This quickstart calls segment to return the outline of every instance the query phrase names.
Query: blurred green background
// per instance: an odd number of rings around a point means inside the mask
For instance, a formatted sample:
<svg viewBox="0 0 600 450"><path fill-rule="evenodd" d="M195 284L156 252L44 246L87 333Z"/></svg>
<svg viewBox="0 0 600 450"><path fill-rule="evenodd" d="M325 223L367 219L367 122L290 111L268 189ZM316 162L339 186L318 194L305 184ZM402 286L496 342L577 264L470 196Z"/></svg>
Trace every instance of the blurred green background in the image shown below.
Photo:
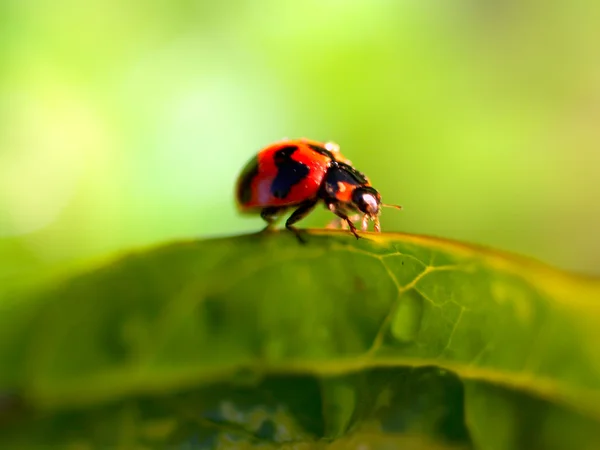
<svg viewBox="0 0 600 450"><path fill-rule="evenodd" d="M431 234L499 247L539 258L563 268L600 275L600 52L600 3L596 1L459 1L327 0L183 1L177 0L80 2L73 0L36 1L0 0L0 281L72 261L93 258L132 247L176 239L259 231L263 225L260 219L239 217L233 204L233 186L239 170L259 148L287 136L336 141L358 169L369 175L386 202L403 204L405 211L384 210L383 230ZM323 227L332 217L321 207L301 225Z"/></svg>

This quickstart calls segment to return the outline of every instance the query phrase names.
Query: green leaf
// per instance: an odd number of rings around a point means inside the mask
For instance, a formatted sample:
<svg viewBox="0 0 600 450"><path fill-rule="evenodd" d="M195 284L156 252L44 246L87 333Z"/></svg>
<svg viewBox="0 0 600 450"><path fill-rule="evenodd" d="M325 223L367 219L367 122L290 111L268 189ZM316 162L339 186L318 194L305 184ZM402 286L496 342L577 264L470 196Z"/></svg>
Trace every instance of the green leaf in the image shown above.
<svg viewBox="0 0 600 450"><path fill-rule="evenodd" d="M0 303L0 448L25 448L54 445L64 448L356 448L368 442L369 448L600 449L600 281L564 273L525 258L438 239L398 234L369 234L357 241L345 232L312 231L303 246L288 232L174 243L128 254L115 261L84 270L26 294L11 294Z"/></svg>

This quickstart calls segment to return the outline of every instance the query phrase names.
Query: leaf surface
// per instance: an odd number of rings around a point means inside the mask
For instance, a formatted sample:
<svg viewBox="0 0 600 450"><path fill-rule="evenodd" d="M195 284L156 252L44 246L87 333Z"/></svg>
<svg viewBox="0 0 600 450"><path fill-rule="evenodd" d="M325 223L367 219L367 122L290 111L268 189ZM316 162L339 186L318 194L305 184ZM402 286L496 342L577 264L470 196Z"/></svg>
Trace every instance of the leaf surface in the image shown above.
<svg viewBox="0 0 600 450"><path fill-rule="evenodd" d="M126 254L116 260L65 277L30 293L4 298L0 306L0 446L32 446L51 443L78 448L99 448L107 445L128 448L239 448L243 446L267 448L345 448L367 442L374 448L433 448L522 449L600 448L600 282L562 272L520 257L439 239L399 234L369 234L357 241L344 232L312 231L307 245L300 245L289 232L174 243Z"/></svg>

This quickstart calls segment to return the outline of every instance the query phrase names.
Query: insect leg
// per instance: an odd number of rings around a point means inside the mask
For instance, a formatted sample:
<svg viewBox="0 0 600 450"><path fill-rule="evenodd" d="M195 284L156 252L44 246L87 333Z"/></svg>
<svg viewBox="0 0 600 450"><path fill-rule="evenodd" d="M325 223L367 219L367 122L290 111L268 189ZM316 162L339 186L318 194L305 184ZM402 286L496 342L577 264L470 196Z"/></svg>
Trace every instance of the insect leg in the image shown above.
<svg viewBox="0 0 600 450"><path fill-rule="evenodd" d="M301 220L312 211L318 202L319 199L313 199L315 200L310 200L303 203L297 208L287 220L285 225L287 229L295 233L298 239L301 243L305 243L305 241L300 234L299 230L292 225Z"/></svg>
<svg viewBox="0 0 600 450"><path fill-rule="evenodd" d="M346 230L349 228L347 222L343 219L339 217L336 217L325 227L331 229L335 229L340 228ZM355 215L349 216L350 221L354 222L360 219L360 215L356 214Z"/></svg>
<svg viewBox="0 0 600 450"><path fill-rule="evenodd" d="M357 230L353 222L343 210L343 209L338 206L335 202L332 202L327 204L328 209L333 213L346 222L351 231L358 240L360 237L357 232Z"/></svg>
<svg viewBox="0 0 600 450"><path fill-rule="evenodd" d="M370 217L368 214L364 214L363 218L362 219L362 231L367 231L368 227L368 222Z"/></svg>
<svg viewBox="0 0 600 450"><path fill-rule="evenodd" d="M282 213L284 213L287 208L285 207L267 207L262 209L261 214L261 218L268 223L263 231L266 231L272 228Z"/></svg>

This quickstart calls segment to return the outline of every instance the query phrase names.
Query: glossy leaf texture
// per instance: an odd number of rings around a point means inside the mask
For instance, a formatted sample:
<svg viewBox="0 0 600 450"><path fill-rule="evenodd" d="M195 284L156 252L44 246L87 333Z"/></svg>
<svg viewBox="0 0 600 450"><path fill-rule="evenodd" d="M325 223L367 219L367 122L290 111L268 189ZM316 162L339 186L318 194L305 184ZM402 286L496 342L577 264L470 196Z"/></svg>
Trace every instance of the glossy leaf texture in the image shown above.
<svg viewBox="0 0 600 450"><path fill-rule="evenodd" d="M287 232L172 243L131 253L49 283L26 294L13 293L0 302L0 448L173 448L332 448L474 449L491 450L600 448L600 281L564 273L521 257L435 238L396 234L365 234L359 241L343 231L311 231L304 246Z"/></svg>

